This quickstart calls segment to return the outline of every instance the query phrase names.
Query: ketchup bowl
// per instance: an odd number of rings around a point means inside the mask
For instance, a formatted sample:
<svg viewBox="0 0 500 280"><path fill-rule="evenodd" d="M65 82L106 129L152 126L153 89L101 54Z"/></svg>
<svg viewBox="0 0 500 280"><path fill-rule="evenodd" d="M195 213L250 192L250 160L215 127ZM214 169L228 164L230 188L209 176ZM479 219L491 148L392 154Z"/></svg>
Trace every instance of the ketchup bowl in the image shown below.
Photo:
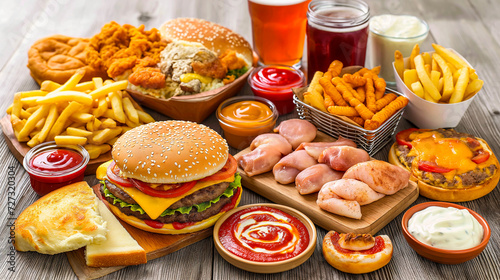
<svg viewBox="0 0 500 280"><path fill-rule="evenodd" d="M213 235L215 246L220 255L227 261L238 268L255 273L277 273L292 269L304 263L313 253L316 247L317 235L315 226L309 218L297 210L286 206L275 204L252 204L239 207L225 213L215 224Z"/></svg>
<svg viewBox="0 0 500 280"><path fill-rule="evenodd" d="M491 234L491 230L486 220L477 213L463 206L452 203L433 201L435 202L428 202L415 205L406 211L402 219L402 228L404 237L410 246L421 256L435 262L445 264L457 264L465 262L474 258L482 252L488 243ZM412 234L408 228L409 226L409 222L413 215L418 212L426 209L432 206L436 206L445 208L450 207L455 208L460 210L464 209L468 211L477 221L483 229L483 237L479 244L470 248L466 249L457 250L437 248L437 247L429 245L419 240L414 236Z"/></svg>
<svg viewBox="0 0 500 280"><path fill-rule="evenodd" d="M293 95L292 88L296 88L305 86L305 76L301 71L289 66L283 65L265 65L254 69L248 77L248 82L252 90L256 96L262 97L267 99L274 103L280 115L289 113L294 111L295 106L293 102Z"/></svg>
<svg viewBox="0 0 500 280"><path fill-rule="evenodd" d="M57 145L54 141L39 144L28 151L23 160L23 166L30 176L31 186L36 193L42 196L52 191L75 182L83 181L85 170L90 158L89 154L83 146L79 145Z"/></svg>

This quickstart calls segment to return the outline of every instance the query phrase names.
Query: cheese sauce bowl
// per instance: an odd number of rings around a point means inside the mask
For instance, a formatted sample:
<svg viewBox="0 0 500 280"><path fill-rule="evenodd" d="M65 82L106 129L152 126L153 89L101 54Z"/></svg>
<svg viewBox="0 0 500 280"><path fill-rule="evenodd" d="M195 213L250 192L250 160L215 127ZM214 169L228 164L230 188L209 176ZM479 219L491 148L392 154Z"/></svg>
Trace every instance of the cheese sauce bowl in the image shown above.
<svg viewBox="0 0 500 280"><path fill-rule="evenodd" d="M428 202L415 205L406 211L402 219L402 226L403 234L408 244L421 256L435 262L445 264L459 264L465 262L474 258L480 254L488 244L491 233L491 230L486 220L476 212L461 205L451 203L434 201L436 202ZM432 206L443 207L443 208L452 207L461 210L463 209L468 211L478 222L481 226L483 230L483 237L480 243L468 249L457 250L443 249L432 246L420 241L414 236L412 234L409 229L409 221L416 213L424 210Z"/></svg>
<svg viewBox="0 0 500 280"><path fill-rule="evenodd" d="M292 269L307 261L314 251L316 246L317 236L315 225L307 216L295 209L282 205L270 204L251 204L236 208L224 214L215 225L213 235L215 246L220 255L229 263L243 270L258 273L277 273ZM237 239L245 242L232 243L228 241L232 239ZM261 218L270 214L271 220ZM299 240L293 237L298 232L303 233L298 235ZM234 221L241 221L240 224L234 225ZM280 244L283 240L287 240L284 244ZM257 244L260 240L263 244ZM287 223L278 224L283 221Z"/></svg>
<svg viewBox="0 0 500 280"><path fill-rule="evenodd" d="M255 137L261 134L272 132L279 115L276 107L270 100L256 96L239 96L230 98L223 102L217 109L216 115L220 125L224 133L224 137L231 147L242 150L249 146Z"/></svg>

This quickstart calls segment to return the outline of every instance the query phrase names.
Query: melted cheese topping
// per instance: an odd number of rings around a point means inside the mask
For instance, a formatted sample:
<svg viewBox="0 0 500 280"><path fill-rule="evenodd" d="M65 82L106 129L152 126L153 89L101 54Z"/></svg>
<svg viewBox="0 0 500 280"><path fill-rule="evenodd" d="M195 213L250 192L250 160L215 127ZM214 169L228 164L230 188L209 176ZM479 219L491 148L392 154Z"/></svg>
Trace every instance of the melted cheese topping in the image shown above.
<svg viewBox="0 0 500 280"><path fill-rule="evenodd" d="M409 156L416 156L421 161L427 161L436 163L438 166L446 168L455 169L458 174L476 169L477 164L472 161L473 153L466 143L458 139L448 138L439 138L429 137L427 138L423 138L415 139L412 143L414 149L410 150Z"/></svg>
<svg viewBox="0 0 500 280"><path fill-rule="evenodd" d="M234 175L224 180L212 181L198 181L196 185L189 191L182 195L172 198L165 198L155 197L145 194L137 189L135 188L128 188L115 185L120 188L136 201L141 207L149 216L152 220L156 219L169 207L176 202L185 197L197 191L212 185L217 184L223 182L234 182Z"/></svg>

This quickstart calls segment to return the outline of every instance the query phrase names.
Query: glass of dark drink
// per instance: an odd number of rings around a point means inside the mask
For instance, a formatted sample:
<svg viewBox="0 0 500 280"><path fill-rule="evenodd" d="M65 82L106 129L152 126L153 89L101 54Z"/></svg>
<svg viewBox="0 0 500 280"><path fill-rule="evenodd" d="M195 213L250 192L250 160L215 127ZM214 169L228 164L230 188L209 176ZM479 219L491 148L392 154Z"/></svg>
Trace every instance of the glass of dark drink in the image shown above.
<svg viewBox="0 0 500 280"><path fill-rule="evenodd" d="M339 60L346 66L357 65L364 66L368 36L368 28L370 16L369 6L365 2L358 0L314 0L309 4L307 16L308 20L307 29L307 38L308 80L312 79L315 71L326 71L330 63L334 60Z"/></svg>

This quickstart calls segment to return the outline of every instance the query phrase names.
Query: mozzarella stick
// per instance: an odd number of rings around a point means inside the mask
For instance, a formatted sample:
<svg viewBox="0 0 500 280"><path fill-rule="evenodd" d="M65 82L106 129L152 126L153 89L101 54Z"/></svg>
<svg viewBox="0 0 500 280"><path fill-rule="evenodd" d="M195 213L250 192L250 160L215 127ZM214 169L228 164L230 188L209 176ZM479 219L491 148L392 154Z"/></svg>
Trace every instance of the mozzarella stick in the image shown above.
<svg viewBox="0 0 500 280"><path fill-rule="evenodd" d="M365 129L371 130L375 130L376 129L400 109L404 107L408 104L408 100L407 98L403 96L399 96L385 107L374 115L372 119L368 120L366 120L364 125Z"/></svg>
<svg viewBox="0 0 500 280"><path fill-rule="evenodd" d="M324 93L329 95L335 104L339 106L346 106L348 105L341 95L329 79L322 77L319 81L320 85L323 87Z"/></svg>

